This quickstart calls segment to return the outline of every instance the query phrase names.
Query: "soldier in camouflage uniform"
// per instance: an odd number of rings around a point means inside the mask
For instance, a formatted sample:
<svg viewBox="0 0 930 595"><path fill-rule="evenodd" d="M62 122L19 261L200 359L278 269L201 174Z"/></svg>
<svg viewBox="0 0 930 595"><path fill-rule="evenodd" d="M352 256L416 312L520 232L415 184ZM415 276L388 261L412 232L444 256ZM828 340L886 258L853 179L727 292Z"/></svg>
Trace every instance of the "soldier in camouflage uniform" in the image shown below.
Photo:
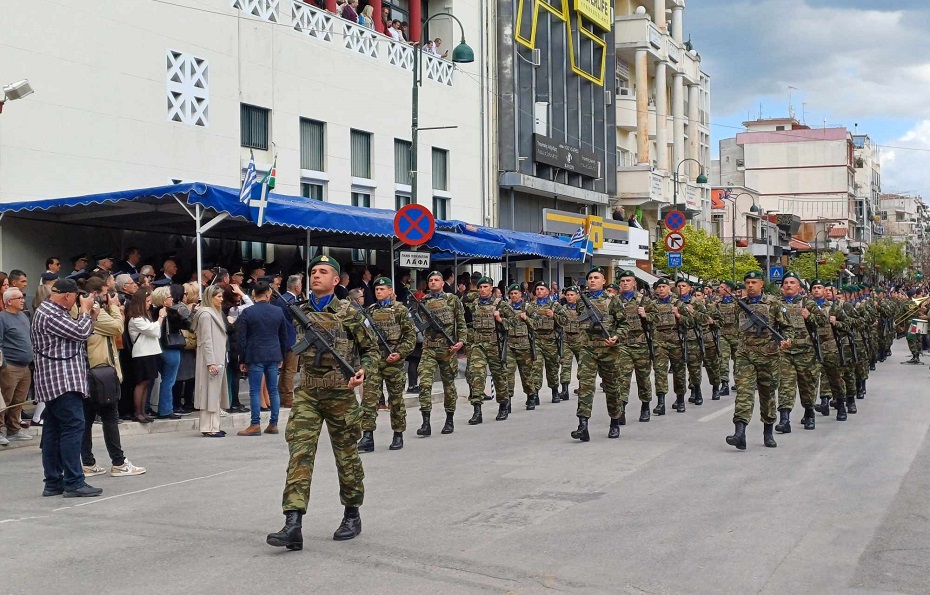
<svg viewBox="0 0 930 595"><path fill-rule="evenodd" d="M854 307L847 299L849 288L843 285L839 292L832 294L836 298L831 311L842 324L837 326L838 331L842 328L840 335L846 365L842 367L843 380L846 392L845 397L846 410L848 414L857 414L856 395L856 377L855 372L856 360L864 357L857 346L854 351L853 346L858 345L853 336L853 329L860 323ZM838 403L844 396L834 394L833 398ZM832 295L828 290L827 298Z"/></svg>
<svg viewBox="0 0 930 595"><path fill-rule="evenodd" d="M793 330L777 299L763 294L764 277L761 271L755 270L747 273L744 278L747 297L744 303L759 319L780 332L785 340L780 342L769 330L753 322L752 318L740 307L738 322L740 336L736 359L736 396L733 420L735 427L734 434L726 437L726 443L740 450L746 450L746 427L751 419L757 387L759 392L760 415L764 425L763 438L765 447L777 447L772 431L776 418L776 392L778 388L778 379L776 365L780 348L787 348L794 337Z"/></svg>
<svg viewBox="0 0 930 595"><path fill-rule="evenodd" d="M450 345L444 335L431 327L420 329L423 334L422 353L418 369L420 384L419 400L422 417L422 425L417 431L417 435L426 437L431 435L432 384L438 370L444 390L444 407L446 414L446 421L440 433L451 434L454 430L454 413L456 408L457 394L455 382L458 371L458 352L465 346L467 330L462 303L455 294L443 293L444 279L440 272L431 271L427 279L429 291L421 303L443 327L446 334L456 342ZM428 319L424 314L415 312L425 323Z"/></svg>
<svg viewBox="0 0 930 595"><path fill-rule="evenodd" d="M872 312L868 305L862 301L860 294L862 288L858 285L850 285L848 301L853 304L859 324L854 325L854 335L859 355L859 362L855 365L856 387L856 399L862 399L865 395L866 382L868 378L871 364L871 348L869 340L869 334L872 323Z"/></svg>
<svg viewBox="0 0 930 595"><path fill-rule="evenodd" d="M657 316L655 305L645 294L636 292L636 278L632 271L626 270L619 273L620 294L614 298L623 308L628 325L628 339L619 346L618 361L618 375L619 391L624 413L621 418L621 426L625 421L625 411L631 385L631 377L635 370L638 394L641 406L640 422L648 422L650 418L650 409L652 394L651 371L652 365L646 331L651 332Z"/></svg>
<svg viewBox="0 0 930 595"><path fill-rule="evenodd" d="M719 298L715 305L718 318L720 345L720 369L719 374L721 381L719 392L719 396L730 396L730 363L734 360L738 345L739 330L737 325L738 307L733 294L736 290L736 284L730 281L724 281L718 288Z"/></svg>
<svg viewBox="0 0 930 595"><path fill-rule="evenodd" d="M569 286L564 291L565 303L562 309L556 313L556 322L562 327L564 335L560 377L561 385L561 392L560 397L561 401L569 400L569 387L571 379L573 358L580 365L582 351L587 345L587 332L582 330L583 323L578 322L578 306L580 294L580 289L576 286Z"/></svg>
<svg viewBox="0 0 930 595"><path fill-rule="evenodd" d="M705 318L705 312L693 302L693 288L691 282L682 277L676 284L679 299L683 304L685 308L680 308L687 312L687 316L679 321L679 324L684 331L687 342L687 353L686 364L688 372L688 384L690 388L690 395L688 401L697 405L703 405L703 399L701 391L703 358L701 351L702 347L701 326Z"/></svg>
<svg viewBox="0 0 930 595"><path fill-rule="evenodd" d="M509 305L515 316L510 320L507 363L508 383L509 387L508 396L511 404L514 396L517 369L519 369L522 387L526 396L526 401L525 405L527 410L534 410L537 403L539 386L535 384L536 378L535 368L537 352L531 348L530 334L534 329L535 322L529 315L526 304L523 300L523 294L519 285L513 283L508 289L508 294L510 301Z"/></svg>
<svg viewBox="0 0 930 595"><path fill-rule="evenodd" d="M552 394L551 403L557 403L561 402L559 387L559 376L561 360L559 351L562 346L560 337L561 331L555 317L557 312L563 307L558 300L550 296L550 290L544 281L538 281L533 285L536 299L527 303L527 313L533 320L537 356L535 368L534 386L541 391L543 368L544 363L547 384Z"/></svg>
<svg viewBox="0 0 930 595"><path fill-rule="evenodd" d="M683 303L672 296L670 292L671 287L668 279L659 279L654 284L654 302L656 306L656 322L653 329L655 354L654 368L657 399L657 406L653 409L653 413L660 416L666 414L665 398L668 391L668 377L670 369L673 377L673 388L677 399L671 408L682 413L685 409L686 374L685 361L678 332L679 321L683 319L687 321L688 314Z"/></svg>
<svg viewBox="0 0 930 595"><path fill-rule="evenodd" d="M301 355L301 385L297 389L285 433L290 455L283 495L285 524L281 531L267 535L266 542L270 545L295 550L302 549L302 518L307 508L315 457L322 427L325 420L335 457L340 488L340 499L345 508L343 521L334 535L335 540L352 539L362 532L359 511L364 499L363 470L356 443L360 435L361 412L354 390L365 382L365 370L371 368L378 356L375 340L362 315L345 300L335 299L334 290L340 280L340 267L335 260L323 255L309 262L310 300L302 307L310 321L322 334L334 336L336 352L351 363L359 355L361 367L347 380L332 354L325 351L316 366L317 349L313 346ZM303 324L298 326L298 344L302 342Z"/></svg>
<svg viewBox="0 0 930 595"><path fill-rule="evenodd" d="M482 424L483 418L481 410L488 369L489 368L499 408L497 421L506 420L509 413L509 387L507 367L503 360L507 356L506 346L501 343L514 314L505 300L492 297L493 280L487 277L481 277L478 281L478 298L467 302L466 307L470 312L472 323L472 332L469 340L470 352L466 369L466 377L471 389L471 403L474 409L473 417L467 422L472 425ZM501 346L505 351L501 353Z"/></svg>
<svg viewBox="0 0 930 595"><path fill-rule="evenodd" d="M846 421L847 416L845 396L846 390L843 369L847 362L841 345L837 343L837 338L841 337L841 333L845 333L845 322L839 319L835 311L835 302L828 299L827 284L819 279L810 280L812 298L826 319L826 324L818 326L823 361L820 367L821 403L814 408L825 416L830 415L830 407L829 403L831 395L838 395L836 421Z"/></svg>
<svg viewBox="0 0 930 595"><path fill-rule="evenodd" d="M619 438L622 407L617 378L618 344L626 343L628 336L628 326L622 305L604 290L606 279L603 269L596 267L587 274L587 298L592 308L597 309L597 315L589 312L583 298L578 305L579 316L588 335L587 347L582 350L579 366L579 402L577 408L578 428L571 433L572 438L586 442L590 440L588 421L591 415L597 375L603 379L608 411L611 420L608 438ZM604 328L592 321L595 315L601 316Z"/></svg>
<svg viewBox="0 0 930 595"><path fill-rule="evenodd" d="M372 452L375 446L373 436L377 422L377 401L382 389L382 384L386 384L387 388L391 427L394 433L389 450L403 449L403 433L406 428L406 409L404 399L404 384L405 380L404 361L416 347L416 330L406 307L393 299L392 280L386 277L380 277L372 283L377 301L368 308L369 318L387 344L377 343L382 355L367 371L362 400L362 439L358 445L359 452Z"/></svg>
<svg viewBox="0 0 930 595"><path fill-rule="evenodd" d="M719 326L720 316L715 303L708 303L707 296L713 294L710 287L696 289L693 294L693 301L696 302L695 308L703 314L703 320L697 317L700 334L704 343L704 351L703 364L712 387L712 400L719 400L721 379L720 373L721 365L721 357L718 342L722 342L717 332L717 342L714 339L714 332Z"/></svg>
<svg viewBox="0 0 930 595"><path fill-rule="evenodd" d="M779 369L779 378L778 407L780 419L774 430L781 433L791 433L790 416L798 391L804 411L802 423L806 430L815 430L815 415L816 389L819 376L818 362L816 358L814 345L809 334L808 325L815 327L826 327L826 318L812 299L800 295L801 287L799 274L789 270L783 277L780 305L793 330L794 337L787 348L783 349L778 363Z"/></svg>
<svg viewBox="0 0 930 595"><path fill-rule="evenodd" d="M874 292L875 296L874 306L878 316L877 361L884 362L890 354L890 346L893 339L893 332L894 304L883 288L876 288Z"/></svg>

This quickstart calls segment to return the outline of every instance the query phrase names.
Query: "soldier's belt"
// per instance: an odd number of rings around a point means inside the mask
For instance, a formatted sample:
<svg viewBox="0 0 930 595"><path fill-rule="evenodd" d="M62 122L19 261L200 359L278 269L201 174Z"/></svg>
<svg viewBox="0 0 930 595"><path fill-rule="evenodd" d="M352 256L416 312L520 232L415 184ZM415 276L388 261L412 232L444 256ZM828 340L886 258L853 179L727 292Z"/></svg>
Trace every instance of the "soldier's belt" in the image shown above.
<svg viewBox="0 0 930 595"><path fill-rule="evenodd" d="M448 342L444 340L423 340L423 348L440 348L449 347Z"/></svg>
<svg viewBox="0 0 930 595"><path fill-rule="evenodd" d="M302 373L301 384L303 388L310 389L333 388L347 389L347 383L341 375L335 375L328 374L322 378L318 377L312 377L306 373Z"/></svg>

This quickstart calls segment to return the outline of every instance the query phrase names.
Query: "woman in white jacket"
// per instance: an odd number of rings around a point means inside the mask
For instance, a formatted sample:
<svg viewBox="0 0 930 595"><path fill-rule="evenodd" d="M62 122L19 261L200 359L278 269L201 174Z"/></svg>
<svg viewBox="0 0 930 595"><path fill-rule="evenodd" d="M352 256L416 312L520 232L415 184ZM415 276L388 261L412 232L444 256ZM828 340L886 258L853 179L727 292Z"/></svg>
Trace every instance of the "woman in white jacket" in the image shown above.
<svg viewBox="0 0 930 595"><path fill-rule="evenodd" d="M145 414L144 406L150 385L158 375L159 359L161 352L160 340L162 324L168 313L164 307L159 310L157 321L152 319L150 315L152 303L151 290L147 288L141 288L133 296L126 310L126 317L129 321L128 326L131 344L133 365L137 383L134 388L135 420L141 423L150 423L154 420Z"/></svg>
<svg viewBox="0 0 930 595"><path fill-rule="evenodd" d="M200 410L200 430L204 437L223 437L227 434L219 428L221 411L229 406L226 369L227 359L227 332L222 310L223 288L215 285L207 288L203 294L203 304L194 315L194 327L197 337L194 407Z"/></svg>

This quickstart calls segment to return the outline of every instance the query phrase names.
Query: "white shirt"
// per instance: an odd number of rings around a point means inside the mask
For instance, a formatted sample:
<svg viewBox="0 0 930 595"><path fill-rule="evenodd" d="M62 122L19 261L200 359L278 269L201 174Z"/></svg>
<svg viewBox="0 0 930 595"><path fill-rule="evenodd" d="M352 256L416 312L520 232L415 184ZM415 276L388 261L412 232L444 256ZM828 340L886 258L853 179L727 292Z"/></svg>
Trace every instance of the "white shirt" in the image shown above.
<svg viewBox="0 0 930 595"><path fill-rule="evenodd" d="M402 32L394 27L390 27L388 30L389 35L394 41L403 42Z"/></svg>

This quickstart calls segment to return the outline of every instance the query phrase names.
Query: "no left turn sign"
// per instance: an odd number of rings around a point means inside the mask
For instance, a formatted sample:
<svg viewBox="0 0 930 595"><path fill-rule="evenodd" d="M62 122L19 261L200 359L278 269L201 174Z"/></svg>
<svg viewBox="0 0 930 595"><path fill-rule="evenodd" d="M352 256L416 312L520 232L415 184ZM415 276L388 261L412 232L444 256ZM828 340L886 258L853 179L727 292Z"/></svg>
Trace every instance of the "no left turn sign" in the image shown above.
<svg viewBox="0 0 930 595"><path fill-rule="evenodd" d="M665 237L664 242L667 250L671 252L678 252L682 251L685 245L685 238L680 232L669 232Z"/></svg>

